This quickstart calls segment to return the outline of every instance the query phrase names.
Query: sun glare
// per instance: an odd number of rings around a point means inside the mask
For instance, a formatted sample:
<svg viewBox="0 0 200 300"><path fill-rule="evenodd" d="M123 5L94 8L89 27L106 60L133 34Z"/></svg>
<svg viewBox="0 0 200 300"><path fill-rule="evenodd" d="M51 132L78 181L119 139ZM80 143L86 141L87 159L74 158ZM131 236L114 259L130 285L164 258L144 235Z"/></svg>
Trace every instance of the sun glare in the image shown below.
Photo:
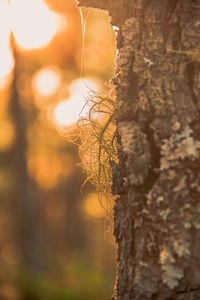
<svg viewBox="0 0 200 300"><path fill-rule="evenodd" d="M14 34L17 44L24 50L29 50L41 47L47 46L51 40L59 30L61 24L64 18L57 14L52 12L44 3L42 0L10 0L10 16L11 28Z"/></svg>
<svg viewBox="0 0 200 300"><path fill-rule="evenodd" d="M58 69L54 67L49 67L41 70L35 74L32 83L33 88L40 96L47 97L48 97L55 93L59 86L61 81L61 75Z"/></svg>
<svg viewBox="0 0 200 300"><path fill-rule="evenodd" d="M9 75L10 75L14 65L14 61L11 49L10 48L10 29L13 33L17 44L23 50L30 50L42 47L47 46L57 32L66 29L67 21L65 17L59 14L52 12L45 4L42 0L10 0L8 5L8 0L0 0L0 89L2 89L7 83L10 78Z"/></svg>
<svg viewBox="0 0 200 300"><path fill-rule="evenodd" d="M54 119L57 125L60 126L65 126L70 125L76 122L79 116L79 114L81 109L79 105L78 100L77 98L72 96L68 99L63 101L58 104L54 111Z"/></svg>
<svg viewBox="0 0 200 300"><path fill-rule="evenodd" d="M86 100L89 95L92 91L96 91L98 90L98 86L96 82L90 79L84 78L85 79L80 79L74 80L71 84L69 89L71 94L71 97L59 103L56 107L54 111L54 115L53 117L55 122L58 127L65 127L73 124L79 119L80 115L82 116L87 114L88 110L88 108L83 106L86 104Z"/></svg>

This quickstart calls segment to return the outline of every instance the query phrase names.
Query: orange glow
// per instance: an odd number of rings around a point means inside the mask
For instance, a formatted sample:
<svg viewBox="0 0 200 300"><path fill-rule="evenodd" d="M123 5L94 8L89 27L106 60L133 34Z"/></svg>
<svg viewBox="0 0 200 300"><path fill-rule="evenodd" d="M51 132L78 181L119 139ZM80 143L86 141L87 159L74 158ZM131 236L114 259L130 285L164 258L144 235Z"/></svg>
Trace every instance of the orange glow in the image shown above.
<svg viewBox="0 0 200 300"><path fill-rule="evenodd" d="M42 47L47 46L57 32L66 29L67 23L66 18L59 14L54 13L46 6L42 0L10 0L9 6L7 0L1 0L0 3L0 74L0 90L7 84L11 72L14 66L14 61L10 46L10 30L13 32L16 42L21 49L26 50L30 50Z"/></svg>
<svg viewBox="0 0 200 300"><path fill-rule="evenodd" d="M59 176L62 170L60 163L56 156L53 156L46 153L41 153L37 155L32 157L28 160L28 165L29 173L38 183L43 189L47 189L53 188L57 185L59 178Z"/></svg>
<svg viewBox="0 0 200 300"><path fill-rule="evenodd" d="M19 263L21 259L21 255L19 247L14 243L7 243L3 246L1 254L3 258L7 263L11 264L15 264Z"/></svg>
<svg viewBox="0 0 200 300"><path fill-rule="evenodd" d="M65 19L59 15L53 12L46 6L42 0L10 0L10 6L11 12L10 16L11 28L14 34L17 44L24 50L29 50L41 47L47 46L51 40L55 35L61 28L66 27L67 23Z"/></svg>
<svg viewBox="0 0 200 300"><path fill-rule="evenodd" d="M21 292L19 288L15 286L6 284L1 284L0 289L0 294L2 298L3 296L3 299L7 299L10 300L8 299L18 300L22 299L22 297Z"/></svg>
<svg viewBox="0 0 200 300"><path fill-rule="evenodd" d="M59 103L56 107L54 111L54 119L55 123L59 128L59 126L63 127L71 125L77 121L79 119L80 115L82 116L87 114L88 110L88 108L83 106L86 104L87 99L92 91L96 91L98 90L98 86L94 80L87 78L82 78L73 81L70 86L71 97Z"/></svg>
<svg viewBox="0 0 200 300"><path fill-rule="evenodd" d="M3 151L7 150L11 147L12 147L15 137L15 133L13 124L10 121L6 120L1 120L0 123L0 150L4 150Z"/></svg>
<svg viewBox="0 0 200 300"><path fill-rule="evenodd" d="M4 87L7 84L9 77L8 77L12 70L14 66L14 61L11 50L9 45L10 41L9 20L9 14L7 2L6 0L2 0L1 2L0 0L0 89Z"/></svg>
<svg viewBox="0 0 200 300"><path fill-rule="evenodd" d="M32 83L32 85L35 91L41 96L46 97L50 96L54 93L55 93L59 86L61 81L61 76L59 70L55 69L57 68L50 67L49 68L45 68L41 70L35 74Z"/></svg>
<svg viewBox="0 0 200 300"><path fill-rule="evenodd" d="M63 158L58 160L58 156L55 154L51 154L47 152L42 153L40 152L41 153L32 154L28 160L28 169L30 176L36 180L41 188L46 189L46 190L54 188L58 183L61 177L61 176L65 176L66 179L69 174L70 174L74 172L75 165L73 159L74 158L69 155L61 157Z"/></svg>
<svg viewBox="0 0 200 300"><path fill-rule="evenodd" d="M89 194L87 198L86 199L84 207L86 212L91 216L95 218L103 218L105 215L105 211L100 204L97 193L96 195L94 192L93 194Z"/></svg>

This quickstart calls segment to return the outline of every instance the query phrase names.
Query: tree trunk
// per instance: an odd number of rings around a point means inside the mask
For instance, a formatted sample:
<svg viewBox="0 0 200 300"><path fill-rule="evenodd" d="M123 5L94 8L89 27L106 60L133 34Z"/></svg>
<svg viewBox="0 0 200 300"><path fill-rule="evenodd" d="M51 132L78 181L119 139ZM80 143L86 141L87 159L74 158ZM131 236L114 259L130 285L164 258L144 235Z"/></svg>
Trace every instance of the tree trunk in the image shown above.
<svg viewBox="0 0 200 300"><path fill-rule="evenodd" d="M19 236L19 241L22 254L22 263L29 275L41 275L41 274L45 267L45 248L46 250L44 235L44 228L42 220L43 216L42 212L42 208L39 202L36 183L31 180L29 176L27 166L27 131L26 112L23 108L20 97L17 85L17 80L20 73L20 63L19 54L15 46L14 38L12 36L11 44L15 61L15 66L13 74L13 81L11 93L10 109L15 127L16 139L12 152L13 171L15 175L16 187L14 196L16 209L15 215L16 229L16 235Z"/></svg>
<svg viewBox="0 0 200 300"><path fill-rule="evenodd" d="M119 137L119 165L113 176L113 188L119 195L114 208L114 232L118 247L117 259L118 263L115 293L113 299L120 300L144 300L148 299L163 300L200 300L200 294L200 79L199 75L200 67L200 50L199 46L200 30L200 1L184 0L113 0L80 0L79 5L108 9L111 16L111 24L120 27L117 39L118 56L116 60L116 75L113 81L115 87L117 126Z"/></svg>

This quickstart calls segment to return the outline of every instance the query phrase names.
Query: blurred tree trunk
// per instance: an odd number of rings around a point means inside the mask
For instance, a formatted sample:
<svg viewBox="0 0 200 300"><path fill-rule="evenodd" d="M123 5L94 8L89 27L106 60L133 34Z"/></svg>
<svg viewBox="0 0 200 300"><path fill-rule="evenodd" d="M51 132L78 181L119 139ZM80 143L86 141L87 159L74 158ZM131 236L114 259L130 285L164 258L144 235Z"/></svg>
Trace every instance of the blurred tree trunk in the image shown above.
<svg viewBox="0 0 200 300"><path fill-rule="evenodd" d="M111 24L119 27L117 42L118 56L116 62L116 75L113 80L116 99L116 106L117 128L119 136L119 163L113 175L113 192L119 195L114 208L114 232L118 247L117 259L118 263L115 293L112 299L121 300L145 300L149 299L162 300L200 300L200 294L200 79L199 75L200 67L200 5L199 1L185 0L79 0L79 6L107 9L111 16Z"/></svg>
<svg viewBox="0 0 200 300"><path fill-rule="evenodd" d="M14 195L16 208L16 214L15 218L16 222L16 233L19 238L20 247L22 252L22 264L30 275L35 273L40 274L44 267L45 248L44 233L44 229L42 223L42 208L39 201L36 184L31 179L29 176L27 166L27 152L28 148L27 141L27 113L23 106L17 86L17 81L20 75L20 64L19 55L15 47L14 39L11 39L12 43L13 53L15 61L15 68L13 72L13 80L11 94L11 112L15 128L16 136L16 141L12 151L13 168L15 176L16 187Z"/></svg>

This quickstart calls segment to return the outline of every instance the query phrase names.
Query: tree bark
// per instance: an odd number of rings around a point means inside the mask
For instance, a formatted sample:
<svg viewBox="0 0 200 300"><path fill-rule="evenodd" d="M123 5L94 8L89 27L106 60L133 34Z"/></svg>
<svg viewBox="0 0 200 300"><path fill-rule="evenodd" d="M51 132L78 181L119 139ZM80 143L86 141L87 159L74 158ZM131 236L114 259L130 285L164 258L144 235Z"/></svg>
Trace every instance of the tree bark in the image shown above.
<svg viewBox="0 0 200 300"><path fill-rule="evenodd" d="M120 27L117 39L118 56L116 60L116 75L113 81L115 87L117 126L119 138L119 165L113 176L113 188L119 195L114 208L114 232L118 247L117 259L118 263L114 300L200 300L200 294L200 79L199 75L200 67L200 52L199 48L200 28L200 1L184 0L123 0L119 1L105 0L80 0L79 5L108 9L112 24Z"/></svg>

